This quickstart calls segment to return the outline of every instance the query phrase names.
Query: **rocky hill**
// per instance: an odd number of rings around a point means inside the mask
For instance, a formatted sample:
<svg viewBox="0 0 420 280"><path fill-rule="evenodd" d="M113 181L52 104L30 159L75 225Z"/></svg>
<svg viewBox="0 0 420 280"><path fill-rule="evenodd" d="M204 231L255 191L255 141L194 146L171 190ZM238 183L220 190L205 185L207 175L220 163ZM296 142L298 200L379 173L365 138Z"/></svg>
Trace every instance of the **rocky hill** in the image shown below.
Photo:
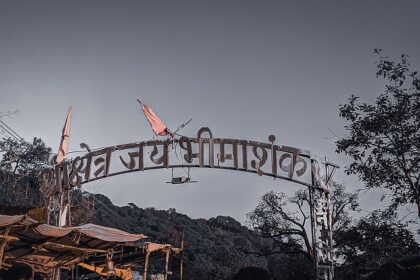
<svg viewBox="0 0 420 280"><path fill-rule="evenodd" d="M185 279L193 280L214 279L232 279L242 269L242 274L250 268L257 268L261 271L266 271L270 279L309 279L310 269L301 263L307 263L303 256L299 254L293 256L281 254L265 254L275 250L275 244L270 240L258 237L249 229L230 217L224 216L208 219L192 219L185 215L177 212L173 209L165 210L157 210L153 208L142 209L133 204L121 207L116 206L106 197L102 195L95 195L95 208L93 220L97 224L114 227L130 232L142 233L148 236L151 241L169 243L179 247L184 232L185 238L185 251L184 255L185 265ZM171 279L178 279L177 273L180 261L172 258L171 269L175 272Z"/></svg>
<svg viewBox="0 0 420 280"><path fill-rule="evenodd" d="M146 234L151 242L169 243L179 247L184 233L185 244L184 263L184 279L193 280L220 279L229 280L264 279L310 279L310 269L304 256L298 253L293 255L287 254L273 254L274 250L282 252L281 246L290 246L285 244L276 244L271 240L259 237L255 233L232 218L227 216L220 216L208 219L193 219L181 213L177 213L175 209L159 210L152 208L142 209L131 203L121 207L113 205L110 199L103 195L98 194L94 195L77 191L73 195L74 203L72 208L73 224L81 224L90 222L105 226L117 228L129 232ZM3 214L23 214L32 208L39 207L46 204L33 181L23 185L13 184L9 183L0 185L0 209ZM172 280L179 280L179 259L171 258L170 269L175 273L171 276ZM152 263L149 271L161 271L161 267L154 267ZM258 279L254 275L260 275Z"/></svg>

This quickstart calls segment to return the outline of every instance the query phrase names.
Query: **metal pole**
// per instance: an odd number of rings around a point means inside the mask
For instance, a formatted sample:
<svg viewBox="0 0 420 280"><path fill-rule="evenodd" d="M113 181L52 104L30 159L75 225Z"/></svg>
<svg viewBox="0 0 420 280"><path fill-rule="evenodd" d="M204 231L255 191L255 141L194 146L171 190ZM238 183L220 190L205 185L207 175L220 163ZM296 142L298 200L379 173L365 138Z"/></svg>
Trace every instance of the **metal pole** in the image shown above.
<svg viewBox="0 0 420 280"><path fill-rule="evenodd" d="M316 240L319 244L316 243L315 250L317 250L316 246L320 246L321 251L317 252L316 267L317 280L333 280L333 261L332 236L331 201L331 192L330 183L334 170L334 165L331 174L329 174L329 166L327 158L325 156L325 186L328 190L321 189L313 192L314 203L312 205L317 213L314 213L315 236ZM318 223L317 219L318 211L322 217L322 221L319 225L321 229L326 231L326 236L321 232L320 234L317 229ZM320 201L321 205L316 205L318 200ZM317 255L320 253L321 258ZM319 178L319 180L323 180L323 178ZM318 197L316 195L319 190ZM313 182L315 185L317 182Z"/></svg>
<svg viewBox="0 0 420 280"><path fill-rule="evenodd" d="M309 193L310 209L311 227L312 247L312 253L311 255L315 261L315 263L317 258L316 249L316 227L314 209L314 199L315 193L314 195L314 190L309 188Z"/></svg>
<svg viewBox="0 0 420 280"><path fill-rule="evenodd" d="M315 272L316 272L318 268L318 259L316 247L316 240L317 240L316 235L316 231L315 210L315 193L316 189L315 188L316 184L313 172L311 174L311 181L312 187L308 188L309 192L310 206L311 228L312 242L312 254L314 262L315 268L314 266ZM313 160L311 160L311 168L314 163L313 164Z"/></svg>
<svg viewBox="0 0 420 280"><path fill-rule="evenodd" d="M333 248L333 243L332 236L333 238L332 223L332 216L331 203L332 187L331 183L332 177L334 174L335 169L333 166L331 172L330 176L329 174L329 167L327 158L325 155L325 159L326 163L325 165L326 173L326 183L328 188L330 192L325 194L328 206L327 213L328 233L329 263L328 280L332 280L334 276L334 269Z"/></svg>

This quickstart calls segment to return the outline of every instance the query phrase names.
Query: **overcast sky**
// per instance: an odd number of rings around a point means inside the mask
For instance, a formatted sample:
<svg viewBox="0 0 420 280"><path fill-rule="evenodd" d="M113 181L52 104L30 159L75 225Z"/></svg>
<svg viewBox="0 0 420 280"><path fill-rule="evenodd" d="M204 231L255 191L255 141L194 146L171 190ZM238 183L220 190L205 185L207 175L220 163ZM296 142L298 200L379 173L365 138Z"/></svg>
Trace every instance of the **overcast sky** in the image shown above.
<svg viewBox="0 0 420 280"><path fill-rule="evenodd" d="M93 148L151 139L152 133L136 101L137 97L150 104L171 129L190 118L194 119L182 134L194 136L201 125L210 127L215 137L246 139L267 142L268 134L276 134L278 144L304 148L344 166L349 162L345 156L336 154L331 131L340 136L345 135L344 122L338 118L338 107L351 94L360 95L364 101L372 101L384 88L384 82L376 79L373 48L382 48L388 56L396 58L402 53L408 54L414 68L420 69L420 38L418 34L420 1L295 1L231 0L111 1L102 0L76 1L2 1L0 7L0 112L18 109L20 113L5 121L28 141L36 135L57 151L67 108L73 105L73 118L69 150L79 150L79 142L86 142ZM228 171L195 169L191 176L200 183L174 186L164 183L172 177L169 170L151 171L104 179L87 185L85 189L108 195L115 204L122 205L133 202L141 207L174 208L195 218L229 214L244 223L246 214L255 207L260 196L270 190L292 192L299 187L288 182ZM370 192L362 197L362 207L368 211L380 206L378 193ZM346 182L352 190L363 185L353 178L345 176L342 167L335 179Z"/></svg>

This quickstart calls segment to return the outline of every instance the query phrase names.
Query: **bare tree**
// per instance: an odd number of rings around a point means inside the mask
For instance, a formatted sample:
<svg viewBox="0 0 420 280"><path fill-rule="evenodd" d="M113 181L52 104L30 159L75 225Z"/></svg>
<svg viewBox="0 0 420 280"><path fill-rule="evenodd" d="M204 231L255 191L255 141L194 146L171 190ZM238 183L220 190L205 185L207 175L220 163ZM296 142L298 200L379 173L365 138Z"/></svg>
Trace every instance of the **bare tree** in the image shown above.
<svg viewBox="0 0 420 280"><path fill-rule="evenodd" d="M304 254L312 261L314 261L315 256L311 242L311 234L309 230L310 209L309 190L300 190L295 193L293 197L288 197L283 193L269 192L262 196L258 205L248 216L250 222L253 229L262 236L271 238L279 244L288 242L297 243L301 246L303 255ZM333 187L332 202L333 206L332 213L332 223L334 231L342 230L349 226L351 222L351 218L348 214L350 210L356 210L358 203L356 194L346 193L343 185L334 182ZM286 253L283 249L280 253ZM292 208L296 208L293 212Z"/></svg>

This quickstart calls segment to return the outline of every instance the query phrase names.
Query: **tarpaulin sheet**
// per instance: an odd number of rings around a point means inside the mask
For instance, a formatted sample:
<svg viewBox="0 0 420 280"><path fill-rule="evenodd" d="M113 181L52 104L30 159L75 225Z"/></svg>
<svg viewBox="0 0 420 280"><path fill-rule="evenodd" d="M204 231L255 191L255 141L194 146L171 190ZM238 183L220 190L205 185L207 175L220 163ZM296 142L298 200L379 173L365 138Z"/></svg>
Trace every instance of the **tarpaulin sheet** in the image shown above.
<svg viewBox="0 0 420 280"><path fill-rule="evenodd" d="M135 244L140 240L147 237L142 234L134 234L125 232L117 229L105 227L93 224L88 224L72 227L57 227L40 223L24 215L16 216L0 215L0 233L6 232L11 237L15 237L15 239L9 241L4 253L5 257L4 262L11 264L15 262L21 262L29 264L38 272L47 273L54 267L58 265L62 267L69 268L87 258L93 254L104 259L108 250L113 250L122 246L137 248Z"/></svg>
<svg viewBox="0 0 420 280"><path fill-rule="evenodd" d="M149 243L145 243L145 245L146 249L150 252L159 251L157 250L171 249L172 247L172 245L168 244Z"/></svg>
<svg viewBox="0 0 420 280"><path fill-rule="evenodd" d="M30 218L25 215L17 215L13 216L5 215L0 215L0 227L6 227L12 225L20 224L21 225L28 225L37 223L36 221Z"/></svg>
<svg viewBox="0 0 420 280"><path fill-rule="evenodd" d="M110 228L97 225L93 224L87 224L79 226L73 227L68 227L62 228L43 224L36 227L35 230L38 233L47 237L63 237L73 232L79 232L87 236L109 242L117 242L121 243L126 242L134 242L147 237L142 234L133 234L122 231L114 228Z"/></svg>

